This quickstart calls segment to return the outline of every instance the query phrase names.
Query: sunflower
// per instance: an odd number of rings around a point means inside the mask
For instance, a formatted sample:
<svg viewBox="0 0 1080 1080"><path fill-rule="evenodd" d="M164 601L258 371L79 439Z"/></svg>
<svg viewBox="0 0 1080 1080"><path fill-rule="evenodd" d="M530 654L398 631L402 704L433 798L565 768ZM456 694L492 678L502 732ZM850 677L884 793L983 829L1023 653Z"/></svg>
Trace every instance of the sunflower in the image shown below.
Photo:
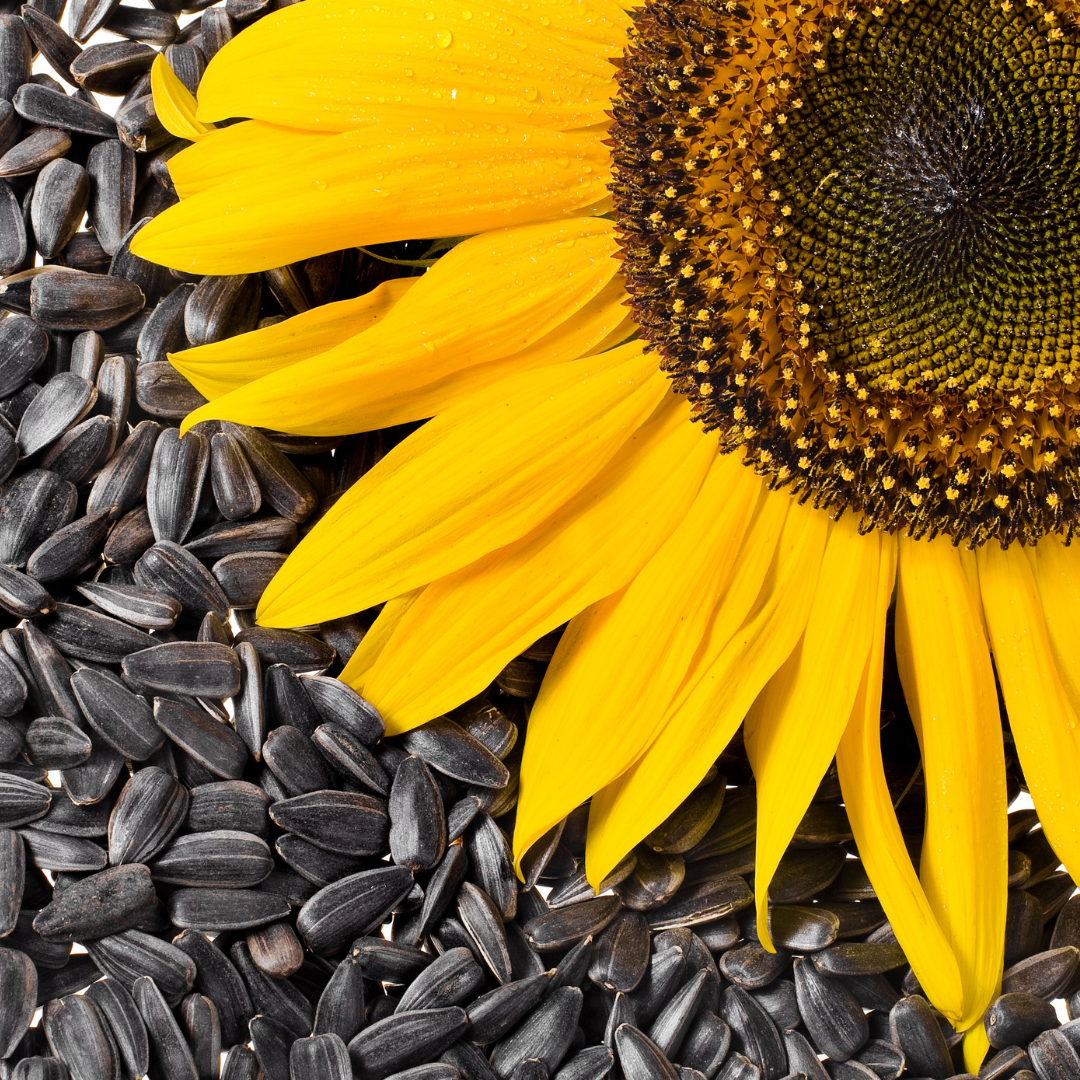
<svg viewBox="0 0 1080 1080"><path fill-rule="evenodd" d="M218 418L306 435L338 435L423 421L324 515L266 590L257 618L268 626L305 625L384 605L342 676L383 711L390 735L426 722L482 692L507 661L567 622L529 721L514 842L516 859L589 798L588 877L595 885L692 791L741 725L758 787L756 902L764 946L768 882L834 756L859 853L924 992L968 1039L972 1072L987 1045L977 1022L1001 983L1007 876L1006 786L998 685L1031 795L1056 854L1080 873L1080 665L1071 635L1080 614L1080 553L1068 545L1080 513L1080 251L1077 78L1080 40L1070 8L1036 1L649 0L631 12L608 0L395 0L392 4L305 0L246 29L210 62L195 102L159 60L153 76L160 117L193 144L169 163L181 201L145 227L132 245L137 254L189 273L234 274L268 270L347 246L446 237L430 270L229 340L176 353L171 360L209 400L184 426ZM887 616L926 774L926 830L916 872L886 788L879 733Z"/></svg>

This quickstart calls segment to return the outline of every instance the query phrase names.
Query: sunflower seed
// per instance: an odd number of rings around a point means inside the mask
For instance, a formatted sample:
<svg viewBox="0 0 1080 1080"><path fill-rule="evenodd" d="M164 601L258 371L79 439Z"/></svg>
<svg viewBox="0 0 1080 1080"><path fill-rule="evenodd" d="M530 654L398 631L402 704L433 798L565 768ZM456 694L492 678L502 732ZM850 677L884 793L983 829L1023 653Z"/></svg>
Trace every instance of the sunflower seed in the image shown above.
<svg viewBox="0 0 1080 1080"><path fill-rule="evenodd" d="M87 161L87 170L92 183L88 214L99 242L106 253L113 256L121 247L124 237L131 227L136 188L135 159L133 150L117 139L109 139L96 144L90 151ZM101 71L103 59L108 64L107 56L102 50L130 49L130 42L117 45L92 46L82 55L71 73L86 86L88 78L82 70ZM154 53L143 46L135 46L144 61L148 52L151 63ZM98 81L95 74L88 76L90 81Z"/></svg>
<svg viewBox="0 0 1080 1080"><path fill-rule="evenodd" d="M513 976L507 942L502 918L493 901L485 892L469 882L464 882L460 887L457 904L459 918L473 941L479 954L498 982L503 983L510 981Z"/></svg>
<svg viewBox="0 0 1080 1080"><path fill-rule="evenodd" d="M149 757L163 742L163 734L154 721L153 712L143 697L133 693L113 678L85 667L71 675L71 686L91 727L108 743L127 757L140 761Z"/></svg>
<svg viewBox="0 0 1080 1080"><path fill-rule="evenodd" d="M271 819L280 827L296 834L329 851L347 855L373 855L379 853L388 836L388 815L384 804L375 798L357 793L322 790L308 793L274 803L270 810Z"/></svg>
<svg viewBox="0 0 1080 1080"><path fill-rule="evenodd" d="M163 429L154 421L143 421L137 425L104 467L94 482L87 500L86 514L106 512L116 519L129 511L143 498L154 446Z"/></svg>
<svg viewBox="0 0 1080 1080"><path fill-rule="evenodd" d="M509 773L505 765L480 742L451 720L442 718L407 732L401 739L405 748L442 773L455 779L485 787L502 788L509 782Z"/></svg>
<svg viewBox="0 0 1080 1080"><path fill-rule="evenodd" d="M48 810L51 802L51 791L42 785L7 772L0 772L0 826L9 828L27 823L44 816Z"/></svg>
<svg viewBox="0 0 1080 1080"><path fill-rule="evenodd" d="M1023 991L1048 1000L1060 995L1072 980L1080 964L1080 950L1072 946L1066 946L1057 949L1040 952L1016 963L1005 971L1002 978L1002 994Z"/></svg>
<svg viewBox="0 0 1080 1080"><path fill-rule="evenodd" d="M227 620L229 615L228 602L215 579L195 557L179 546L167 541L155 544L145 552L135 564L134 573L136 581L141 585L164 592L178 601L188 617L201 619L212 610L221 620ZM239 689L238 685L229 693L234 693ZM239 664L237 660L237 679L239 676Z"/></svg>
<svg viewBox="0 0 1080 1080"><path fill-rule="evenodd" d="M183 324L184 305L194 286L183 284L172 290L156 306L140 332L137 344L137 351L141 364L166 362L168 353L179 351L187 347L187 340Z"/></svg>
<svg viewBox="0 0 1080 1080"><path fill-rule="evenodd" d="M433 957L414 947L379 937L361 936L352 942L351 953L361 966L365 976L369 979L396 984L405 984L421 972L432 962Z"/></svg>
<svg viewBox="0 0 1080 1080"><path fill-rule="evenodd" d="M794 982L787 979L777 979L767 987L752 993L755 1000L765 1009L781 1032L796 1027L801 1021Z"/></svg>
<svg viewBox="0 0 1080 1080"><path fill-rule="evenodd" d="M258 1080L260 1073L258 1062L253 1051L245 1045L239 1044L230 1047L221 1071L221 1080ZM243 1037L247 1037L246 1030Z"/></svg>
<svg viewBox="0 0 1080 1080"><path fill-rule="evenodd" d="M68 769L80 764L88 758L91 752L91 743L85 733L63 717L45 717L31 722L25 734L25 752L30 762L46 769Z"/></svg>
<svg viewBox="0 0 1080 1080"><path fill-rule="evenodd" d="M303 948L289 922L276 922L253 930L246 935L246 942L253 962L268 974L278 978L285 978L295 973L302 966L304 959Z"/></svg>
<svg viewBox="0 0 1080 1080"><path fill-rule="evenodd" d="M334 1034L347 1043L361 1030L365 1022L363 971L356 955L346 955L338 965L319 997L312 1035Z"/></svg>
<svg viewBox="0 0 1080 1080"><path fill-rule="evenodd" d="M107 514L88 514L58 530L49 538L32 551L27 560L27 571L40 581L50 583L90 570L97 561L97 554L108 531L110 523Z"/></svg>
<svg viewBox="0 0 1080 1080"><path fill-rule="evenodd" d="M794 965L796 991L800 1012L808 1030L819 1048L831 1059L843 1061L852 1056L868 1039L869 1031L865 1015L856 998L839 982L821 974L809 959L799 959Z"/></svg>
<svg viewBox="0 0 1080 1080"><path fill-rule="evenodd" d="M165 1080L197 1080L198 1074L190 1050L162 991L153 978L145 976L135 979L132 994L146 1027L151 1051L151 1068Z"/></svg>
<svg viewBox="0 0 1080 1080"><path fill-rule="evenodd" d="M95 93L121 97L141 75L148 71L157 53L148 46L131 41L124 41L90 45L71 63L70 72L80 86Z"/></svg>
<svg viewBox="0 0 1080 1080"><path fill-rule="evenodd" d="M400 1013L382 1019L363 1030L348 1043L348 1052L354 1069L370 1080L382 1080L396 1072L435 1057L448 1047L462 1034L467 1024L466 1014L458 1006L443 1009L423 1010Z"/></svg>
<svg viewBox="0 0 1080 1080"><path fill-rule="evenodd" d="M384 731L382 718L374 708L350 687L339 680L310 674L299 681L323 723L333 723L343 727L363 743L370 746L383 737Z"/></svg>
<svg viewBox="0 0 1080 1080"><path fill-rule="evenodd" d="M676 946L658 949L650 957L649 966L642 980L631 996L637 1022L644 1026L650 1025L681 981L686 967L684 950Z"/></svg>
<svg viewBox="0 0 1080 1080"><path fill-rule="evenodd" d="M413 881L411 872L405 867L387 866L353 874L323 888L304 905L297 918L297 930L311 951L321 954L331 954L340 950L355 937L368 934L381 923L384 917L411 889Z"/></svg>
<svg viewBox="0 0 1080 1080"><path fill-rule="evenodd" d="M924 997L913 995L899 1000L891 1011L889 1019L892 1043L901 1049L906 1058L908 1071L916 1075L934 1080L945 1080L954 1073L948 1048L936 1019Z"/></svg>
<svg viewBox="0 0 1080 1080"><path fill-rule="evenodd" d="M454 948L441 955L421 973L408 987L394 1010L399 1013L419 1009L440 1008L459 1004L472 997L485 981L484 971L467 948Z"/></svg>
<svg viewBox="0 0 1080 1080"><path fill-rule="evenodd" d="M247 889L193 887L176 889L168 899L169 918L173 924L180 927L214 932L246 929L281 919L289 914L289 904L285 898L271 893Z"/></svg>
<svg viewBox="0 0 1080 1080"><path fill-rule="evenodd" d="M724 990L720 1003L720 1016L731 1028L733 1046L758 1068L766 1080L778 1080L787 1073L787 1057L784 1045L769 1015L751 995L740 987L732 986Z"/></svg>
<svg viewBox="0 0 1080 1080"><path fill-rule="evenodd" d="M68 70L70 65L81 53L81 48L61 27L58 23L43 11L27 4L22 14L23 26L33 42L58 75L74 87L78 85Z"/></svg>
<svg viewBox="0 0 1080 1080"><path fill-rule="evenodd" d="M53 871L90 871L102 869L107 863L107 854L104 849L89 839L52 834L36 830L28 829L22 831L28 854L36 866Z"/></svg>
<svg viewBox="0 0 1080 1080"><path fill-rule="evenodd" d="M35 183L31 205L31 222L37 248L45 258L52 258L64 247L77 230L88 205L90 190L90 182L85 168L64 158L49 162L40 173Z"/></svg>
<svg viewBox="0 0 1080 1080"><path fill-rule="evenodd" d="M494 820L486 814L478 814L465 836L465 845L475 881L494 902L504 919L513 919L516 912L517 896L517 886L509 844L505 835ZM573 941L590 933L596 934L603 927L586 927ZM551 949L563 946L546 946ZM526 925L525 933L531 933ZM605 927L610 918L604 922Z"/></svg>
<svg viewBox="0 0 1080 1080"><path fill-rule="evenodd" d="M268 665L285 663L296 673L324 671L333 662L335 655L331 647L309 634L294 630L249 626L236 635L236 641L248 641L254 646L262 663Z"/></svg>
<svg viewBox="0 0 1080 1080"><path fill-rule="evenodd" d="M100 969L129 988L140 978L151 977L169 1002L177 1004L191 989L195 974L195 966L186 954L171 944L136 929L132 929L87 943L87 950Z"/></svg>
<svg viewBox="0 0 1080 1080"><path fill-rule="evenodd" d="M295 987L290 981L273 979L261 971L253 962L245 943L237 942L230 948L230 954L249 990L255 1012L261 1012L286 1028L295 1038L309 1035L314 1018L311 1004Z"/></svg>
<svg viewBox="0 0 1080 1080"><path fill-rule="evenodd" d="M1037 1036L1028 1047L1028 1054L1035 1072L1040 1080L1076 1080L1080 1075L1080 1057L1064 1035L1058 1030L1048 1030Z"/></svg>
<svg viewBox="0 0 1080 1080"><path fill-rule="evenodd" d="M491 1067L486 1057L470 1042L460 1040L446 1049L439 1057L439 1063L450 1066L456 1070L462 1080L497 1080L497 1075ZM454 1080L454 1077L444 1077L439 1080Z"/></svg>
<svg viewBox="0 0 1080 1080"><path fill-rule="evenodd" d="M211 942L201 932L185 930L172 942L178 949L185 953L195 962L196 976L195 984L200 992L212 1000L217 1008L224 1043L233 1043L245 1039L247 1034L247 1021L253 1011L247 987L231 961L219 947Z"/></svg>
<svg viewBox="0 0 1080 1080"><path fill-rule="evenodd" d="M149 1067L149 1043L145 1026L130 993L114 979L106 978L91 984L85 996L97 1006L111 1032L128 1075L133 1076L145 1075Z"/></svg>
<svg viewBox="0 0 1080 1080"><path fill-rule="evenodd" d="M31 76L31 65L33 53L23 20L15 15L5 13L0 15L0 98L11 99L21 85L27 83Z"/></svg>
<svg viewBox="0 0 1080 1080"><path fill-rule="evenodd" d="M221 644L177 641L150 647L124 657L121 669L125 681L144 692L157 691L213 698L225 698L237 693L240 687L240 664L233 650ZM217 742L233 742L225 736L219 736ZM243 754L242 743L234 753ZM175 710L169 710L170 721Z"/></svg>
<svg viewBox="0 0 1080 1080"><path fill-rule="evenodd" d="M0 1054L4 1058L10 1057L29 1026L35 1008L38 989L37 972L31 959L23 953L11 948L0 948Z"/></svg>
<svg viewBox="0 0 1080 1080"><path fill-rule="evenodd" d="M220 584L231 605L240 608L250 608L254 607L271 580L284 563L286 556L280 553L257 551L245 551L228 555L219 560L212 568L212 573Z"/></svg>
<svg viewBox="0 0 1080 1080"><path fill-rule="evenodd" d="M293 1080L352 1080L352 1072L348 1050L343 1040L336 1033L325 1033L294 1041L290 1051L290 1075Z"/></svg>
<svg viewBox="0 0 1080 1080"><path fill-rule="evenodd" d="M30 456L56 440L69 428L78 422L93 405L97 397L97 390L84 379L69 372L60 372L52 378L30 404L20 422L17 438L20 451L24 456ZM44 280L45 275L36 280Z"/></svg>
<svg viewBox="0 0 1080 1080"><path fill-rule="evenodd" d="M322 888L342 878L368 868L372 864L366 859L332 853L316 846L296 835L286 833L275 840L275 848L282 860L302 877L317 887Z"/></svg>
<svg viewBox="0 0 1080 1080"><path fill-rule="evenodd" d="M557 1080L600 1080L610 1072L614 1062L613 1052L607 1046L591 1046L581 1051L563 1065L555 1075Z"/></svg>
<svg viewBox="0 0 1080 1080"><path fill-rule="evenodd" d="M110 452L115 435L115 428L110 418L102 416L95 416L67 430L44 454L41 465L77 486L90 476Z"/></svg>
<svg viewBox="0 0 1080 1080"><path fill-rule="evenodd" d="M118 663L130 652L141 651L153 646L154 639L143 631L90 608L59 603L52 614L37 623L62 653L72 657L104 663Z"/></svg>
<svg viewBox="0 0 1080 1080"><path fill-rule="evenodd" d="M853 942L834 945L814 955L813 961L819 970L827 974L840 975L868 975L884 973L903 966L906 961L903 950L896 944Z"/></svg>
<svg viewBox="0 0 1080 1080"><path fill-rule="evenodd" d="M182 374L166 361L142 362L136 372L135 394L137 403L147 414L164 419L179 420L195 409L206 403L206 399L194 388Z"/></svg>
<svg viewBox="0 0 1080 1080"><path fill-rule="evenodd" d="M0 177L18 177L35 173L52 161L63 157L71 148L71 139L67 131L46 127L35 130L5 152L0 159ZM12 213L12 221L18 220L14 237L6 241L14 248L24 246L23 260L13 261L14 249L7 256L13 273L25 258L26 227L20 210L17 220ZM22 238L21 246L18 241L20 229ZM29 313L28 306L25 313Z"/></svg>
<svg viewBox="0 0 1080 1080"><path fill-rule="evenodd" d="M703 839L715 822L721 810L726 792L726 778L719 776L711 782L697 789L680 806L673 814L644 839L645 844L657 851L684 855Z"/></svg>
<svg viewBox="0 0 1080 1080"><path fill-rule="evenodd" d="M189 1047L199 1080L217 1080L220 1068L221 1038L219 1021L216 1008L211 1000L199 994L191 994L181 1003L180 1012Z"/></svg>
<svg viewBox="0 0 1080 1080"><path fill-rule="evenodd" d="M7 396L20 388L44 360L48 349L48 335L27 316L17 314L0 321L0 396Z"/></svg>
<svg viewBox="0 0 1080 1080"><path fill-rule="evenodd" d="M30 314L39 325L53 330L106 330L123 322L141 309L145 299L142 290L135 283L118 278L67 269L54 269L34 277L30 290Z"/></svg>
<svg viewBox="0 0 1080 1080"><path fill-rule="evenodd" d="M187 543L185 549L200 558L215 558L237 552L262 550L287 552L295 545L297 536L296 524L281 516L234 522L223 522L213 526Z"/></svg>
<svg viewBox="0 0 1080 1080"><path fill-rule="evenodd" d="M180 604L173 598L164 593L134 585L107 584L100 582L84 582L76 585L77 590L98 608L126 622L148 630L167 629L174 625L182 609Z"/></svg>
<svg viewBox="0 0 1080 1080"><path fill-rule="evenodd" d="M67 887L36 915L33 924L35 931L47 941L85 941L106 936L136 927L155 903L156 896L147 868L139 863L105 869Z"/></svg>
<svg viewBox="0 0 1080 1080"><path fill-rule="evenodd" d="M202 833L231 828L265 838L269 829L268 808L270 804L269 796L259 787L249 782L236 780L216 782L200 786L191 791L186 827L193 832Z"/></svg>
<svg viewBox="0 0 1080 1080"><path fill-rule="evenodd" d="M204 277L191 294L185 309L185 331L192 346L200 346L253 330L256 326L261 295L261 281L258 275ZM190 47L173 45L166 50L167 57L187 56L191 54Z"/></svg>
<svg viewBox="0 0 1080 1080"><path fill-rule="evenodd" d="M258 512L262 497L258 484L238 441L230 434L219 432L211 438L211 480L215 500L223 515L230 520L242 520Z"/></svg>
<svg viewBox="0 0 1080 1080"><path fill-rule="evenodd" d="M651 851L646 848L639 848L633 869L619 884L616 890L627 906L640 911L646 911L660 907L673 897L683 884L686 872L685 863L681 856Z"/></svg>
<svg viewBox="0 0 1080 1080"><path fill-rule="evenodd" d="M695 1069L703 1074L710 1080L715 1076L727 1055L731 1044L731 1034L727 1024L712 1013L706 1011L700 1013L691 1023L684 1038L678 1054L678 1063L682 1066Z"/></svg>
<svg viewBox="0 0 1080 1080"><path fill-rule="evenodd" d="M732 982L749 990L758 989L768 985L776 979L790 960L790 955L784 948L769 953L756 941L751 941L741 947L729 950L722 955L719 961L719 972Z"/></svg>
<svg viewBox="0 0 1080 1080"><path fill-rule="evenodd" d="M155 697L154 702L154 718L156 723L175 744L216 776L228 779L239 779L247 762L247 753L242 741L229 725L213 718L203 710L167 698ZM216 667L196 661L187 672L178 673L173 669L173 677L179 679L181 675L197 674L198 669L211 669L203 677L206 681L200 689L209 696L224 697L229 695L216 692L224 687L219 677L217 684L212 681L219 673ZM188 663L174 646L185 645L191 648L208 648L194 643L176 643L159 646L146 651L173 650L163 655L165 664ZM125 677L132 678L128 658L123 667ZM144 667L139 677L145 683L148 667ZM151 676L161 682L169 676L155 674Z"/></svg>
<svg viewBox="0 0 1080 1080"><path fill-rule="evenodd" d="M441 794L424 761L418 757L409 756L397 767L389 797L390 834L389 841L392 858L397 863L416 871L433 867L444 855L446 843L445 814Z"/></svg>
<svg viewBox="0 0 1080 1080"><path fill-rule="evenodd" d="M628 1080L679 1080L677 1070L667 1059L662 1052L650 1039L634 1026L624 1023L617 1028L614 1035L615 1050L624 1076Z"/></svg>
<svg viewBox="0 0 1080 1080"><path fill-rule="evenodd" d="M496 1042L507 1034L538 1004L550 987L554 989L550 972L541 974L504 984L474 1001L467 1009L470 1023L469 1037L474 1042L488 1044Z"/></svg>
<svg viewBox="0 0 1080 1080"><path fill-rule="evenodd" d="M178 34L178 24L175 16L163 11L121 6L115 8L103 27L114 34L153 45L163 46L171 43ZM203 34L205 35L206 20L204 15L203 26Z"/></svg>
<svg viewBox="0 0 1080 1080"><path fill-rule="evenodd" d="M239 889L259 884L268 875L273 866L270 850L265 840L250 833L226 829L194 833L179 837L155 859L150 868L156 881L182 886Z"/></svg>
<svg viewBox="0 0 1080 1080"><path fill-rule="evenodd" d="M650 936L647 922L640 913L633 911L622 911L600 935L594 947L588 973L593 982L608 989L629 992L637 987L649 966Z"/></svg>
<svg viewBox="0 0 1080 1080"><path fill-rule="evenodd" d="M178 429L171 428L164 431L154 447L147 483L147 501L150 520L157 541L171 541L178 544L183 542L195 519L208 467L209 445L206 439L194 430L181 439Z"/></svg>
<svg viewBox="0 0 1080 1080"><path fill-rule="evenodd" d="M29 618L49 613L56 606L52 598L39 582L12 568L0 565L0 606L18 616Z"/></svg>
<svg viewBox="0 0 1080 1080"><path fill-rule="evenodd" d="M42 1019L50 1049L69 1069L73 1080L119 1080L121 1075L118 1049L97 1005L89 998L72 995L67 995L47 1003Z"/></svg>
<svg viewBox="0 0 1080 1080"><path fill-rule="evenodd" d="M385 796L390 794L390 780L370 750L349 731L337 724L330 723L319 726L311 736L312 742L334 768L343 775L354 779L378 794ZM394 805L391 799L390 809L391 821L391 844L393 850L394 838ZM443 844L445 848L445 823L444 822ZM426 842L431 842L429 838L423 837Z"/></svg>
<svg viewBox="0 0 1080 1080"><path fill-rule="evenodd" d="M223 431L238 440L258 482L264 500L282 516L296 522L304 521L316 507L317 497L312 487L295 466L257 430L225 421Z"/></svg>
<svg viewBox="0 0 1080 1080"><path fill-rule="evenodd" d="M995 1000L987 1011L984 1020L987 1035L991 1045L996 1049L1003 1049L1008 1046L1025 1045L1044 1031L1058 1026L1056 1011L1051 1004L1032 994L1024 992L1015 992L1002 995Z"/></svg>
<svg viewBox="0 0 1080 1080"><path fill-rule="evenodd" d="M126 863L144 863L164 847L182 825L187 812L189 796L187 791L175 778L155 765L137 771L123 788L111 816L109 826L109 861L115 865Z"/></svg>
<svg viewBox="0 0 1080 1080"><path fill-rule="evenodd" d="M14 567L24 566L29 556L42 541L68 524L74 515L77 496L73 486L52 473L37 469L33 469L9 481L0 488L0 561Z"/></svg>
<svg viewBox="0 0 1080 1080"><path fill-rule="evenodd" d="M25 863L25 850L22 838L19 834L3 827L0 831L0 939L9 934L16 926L23 897L26 870Z"/></svg>
<svg viewBox="0 0 1080 1080"><path fill-rule="evenodd" d="M332 784L332 777L326 762L303 732L289 725L282 725L271 731L262 746L262 756L268 766L292 797L329 789ZM375 854L365 850L364 852L342 852L346 854Z"/></svg>
<svg viewBox="0 0 1080 1080"><path fill-rule="evenodd" d="M649 924L655 931L677 926L690 926L719 919L752 904L753 896L743 879L735 875L720 875L713 879L677 893L673 899L663 906L648 912Z"/></svg>

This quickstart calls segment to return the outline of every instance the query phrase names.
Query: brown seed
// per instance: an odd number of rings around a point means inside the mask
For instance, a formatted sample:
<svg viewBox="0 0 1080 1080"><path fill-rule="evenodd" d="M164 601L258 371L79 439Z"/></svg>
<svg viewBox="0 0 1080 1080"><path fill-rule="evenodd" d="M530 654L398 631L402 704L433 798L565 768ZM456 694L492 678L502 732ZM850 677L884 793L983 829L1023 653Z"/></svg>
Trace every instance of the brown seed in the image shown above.
<svg viewBox="0 0 1080 1080"><path fill-rule="evenodd" d="M253 962L269 974L279 978L285 978L296 972L303 962L303 949L290 922L275 922L250 931L246 937L247 945Z"/></svg>

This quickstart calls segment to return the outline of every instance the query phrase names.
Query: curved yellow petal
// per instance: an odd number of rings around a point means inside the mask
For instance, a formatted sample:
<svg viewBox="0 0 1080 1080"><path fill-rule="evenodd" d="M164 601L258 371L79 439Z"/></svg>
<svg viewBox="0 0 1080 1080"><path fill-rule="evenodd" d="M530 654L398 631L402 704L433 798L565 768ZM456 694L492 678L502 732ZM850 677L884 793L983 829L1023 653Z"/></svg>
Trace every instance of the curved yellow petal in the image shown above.
<svg viewBox="0 0 1080 1080"><path fill-rule="evenodd" d="M993 996L1002 971L1007 872L1006 802L1003 745L994 676L982 623L974 552L955 548L948 538L917 542L904 535L900 539L896 617L896 646L899 672L920 743L927 790L927 809L920 875L923 889L957 959L964 988L964 1006L957 1025L961 1030L978 1021Z"/></svg>
<svg viewBox="0 0 1080 1080"><path fill-rule="evenodd" d="M206 398L212 400L274 372L331 349L382 320L420 278L398 278L384 282L360 297L319 306L276 324L168 355L170 360Z"/></svg>
<svg viewBox="0 0 1080 1080"><path fill-rule="evenodd" d="M404 111L382 113L377 121L362 129L322 135L261 127L262 140L249 130L242 141L246 158L237 154L230 138L215 134L196 147L204 170L220 169L220 180L167 209L141 230L131 249L142 258L199 274L238 274L270 269L345 247L412 238L467 235L590 210L606 199L610 160L601 133L564 134L527 126L455 117L441 118ZM288 168L266 168L266 161L287 161Z"/></svg>
<svg viewBox="0 0 1080 1080"><path fill-rule="evenodd" d="M219 398L187 418L187 426L213 417L308 434L338 434L378 428L430 416L462 392L488 385L509 374L576 358L623 317L624 287L612 281L618 269L612 223L602 219L579 218L482 233L457 245L421 278L383 320L330 349L270 373ZM612 286L583 322L566 320L579 314L608 286ZM488 365L475 380L461 374ZM190 374L182 356L173 359L183 373Z"/></svg>
<svg viewBox="0 0 1080 1080"><path fill-rule="evenodd" d="M773 949L767 926L768 886L831 761L851 714L879 623L884 624L885 609L879 607L879 579L886 570L892 578L892 541L877 530L860 536L858 516L849 513L833 526L826 546L815 596L801 641L760 694L744 725L744 741L757 784L758 806L755 881L759 936L766 949Z"/></svg>
<svg viewBox="0 0 1080 1080"><path fill-rule="evenodd" d="M991 643L1011 727L1023 771L1047 838L1072 875L1080 873L1080 731L1076 713L1061 680L1043 612L1045 605L1053 611L1069 591L1075 596L1077 585L1067 577L1055 552L1056 538L1040 541L1034 558L1041 572L1038 585L1026 552L1016 544L1004 552L998 544L988 544L978 552L979 580ZM1073 624L1071 651L1076 652L1076 628ZM1054 590L1061 590L1062 596L1047 600Z"/></svg>
<svg viewBox="0 0 1080 1080"><path fill-rule="evenodd" d="M660 718L686 674L716 603L737 568L735 558L762 487L761 481L734 455L714 458L708 475L684 519L626 588L593 605L571 622L553 658L532 711L522 764L514 850L518 858L552 825L627 769L652 742Z"/></svg>
<svg viewBox="0 0 1080 1080"><path fill-rule="evenodd" d="M1047 537L1037 545L1023 547L1035 576L1055 666L1064 689L1075 712L1080 716L1080 652L1076 647L1076 629L1080 624L1080 544L1065 545L1056 537Z"/></svg>
<svg viewBox="0 0 1080 1080"><path fill-rule="evenodd" d="M506 663L539 637L625 585L680 523L716 455L715 440L690 423L685 400L670 396L652 421L640 428L605 469L567 505L525 537L428 586L396 630L392 642L363 682L363 694L377 705L393 734L435 717L482 691ZM342 676L358 689L347 670Z"/></svg>
<svg viewBox="0 0 1080 1080"><path fill-rule="evenodd" d="M199 116L205 120L250 117L301 128L343 130L360 126L385 108L403 106L428 115L474 115L565 130L603 123L614 89L615 71L609 60L622 54L630 22L620 7L605 0L558 0L540 5L503 0L498 5L465 7L450 0L399 0L392 5L366 5L361 18L339 0L309 0L264 18L228 43L210 62L199 89Z"/></svg>
<svg viewBox="0 0 1080 1080"><path fill-rule="evenodd" d="M421 588L387 601L351 656L340 677L344 681L355 687L362 686L370 670L378 660L398 625L425 589Z"/></svg>
<svg viewBox="0 0 1080 1080"><path fill-rule="evenodd" d="M917 876L898 823L884 773L880 735L880 709L885 633L885 616L894 590L896 545L891 540L883 545L882 572L878 580L876 633L852 713L835 755L848 818L861 859L894 931L928 999L951 1021L960 1021L963 1008L963 990L958 965L949 942L936 919Z"/></svg>
<svg viewBox="0 0 1080 1080"><path fill-rule="evenodd" d="M196 99L173 71L162 52L154 61L151 68L151 85L156 115L168 132L179 138L194 141L200 140L214 128L196 118Z"/></svg>
<svg viewBox="0 0 1080 1080"><path fill-rule="evenodd" d="M597 357L521 374L479 393L429 422L392 450L343 495L295 549L263 594L258 617L265 625L292 626L319 622L368 607L437 579L524 535L567 502L599 472L670 391L668 382L637 342Z"/></svg>
<svg viewBox="0 0 1080 1080"><path fill-rule="evenodd" d="M966 1070L973 1075L978 1075L990 1047L984 1024L976 1023L966 1031L963 1042L963 1056ZM1000 989L1000 983L998 989L995 993L996 997Z"/></svg>
<svg viewBox="0 0 1080 1080"><path fill-rule="evenodd" d="M662 719L659 734L641 757L622 775L592 798L586 859L588 878L595 886L632 847L672 813L692 791L733 736L760 690L794 649L801 636L815 592L829 525L827 514L792 502L785 493L765 491L756 517L737 557L738 573L717 608L690 671Z"/></svg>

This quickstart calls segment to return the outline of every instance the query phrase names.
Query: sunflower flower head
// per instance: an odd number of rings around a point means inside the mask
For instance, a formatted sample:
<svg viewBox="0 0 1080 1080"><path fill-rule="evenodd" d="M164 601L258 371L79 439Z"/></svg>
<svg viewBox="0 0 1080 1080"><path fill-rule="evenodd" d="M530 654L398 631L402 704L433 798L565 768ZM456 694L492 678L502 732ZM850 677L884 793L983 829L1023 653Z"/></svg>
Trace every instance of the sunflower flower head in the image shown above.
<svg viewBox="0 0 1080 1080"><path fill-rule="evenodd" d="M529 720L514 838L516 860L588 800L587 877L596 886L693 791L740 729L757 784L756 928L768 949L768 883L834 758L858 851L925 994L961 1030L971 1072L987 1048L978 1021L1000 985L1008 881L1005 764L999 696L1046 835L1073 874L1080 872L1080 666L1073 643L1080 606L1080 556L1067 545L1080 519L1080 338L1076 73L1080 39L1071 8L1035 0L928 0L880 3L650 0L630 13L608 0L511 0L465 9L452 0L398 0L392 5L306 0L262 20L227 44L209 65L195 104L162 69L153 76L159 116L192 145L168 165L181 200L139 232L132 251L189 273L234 274L274 270L343 247L445 237L430 269L247 334L175 353L170 359L209 401L184 423L215 419L322 437L410 424L415 429L323 513L263 595L261 622L296 627L367 610L370 628L341 676L382 711L390 735L418 726L481 694L509 661L565 624ZM887 653L894 660L922 756L927 812L917 868L899 825L883 769L881 687Z"/></svg>

